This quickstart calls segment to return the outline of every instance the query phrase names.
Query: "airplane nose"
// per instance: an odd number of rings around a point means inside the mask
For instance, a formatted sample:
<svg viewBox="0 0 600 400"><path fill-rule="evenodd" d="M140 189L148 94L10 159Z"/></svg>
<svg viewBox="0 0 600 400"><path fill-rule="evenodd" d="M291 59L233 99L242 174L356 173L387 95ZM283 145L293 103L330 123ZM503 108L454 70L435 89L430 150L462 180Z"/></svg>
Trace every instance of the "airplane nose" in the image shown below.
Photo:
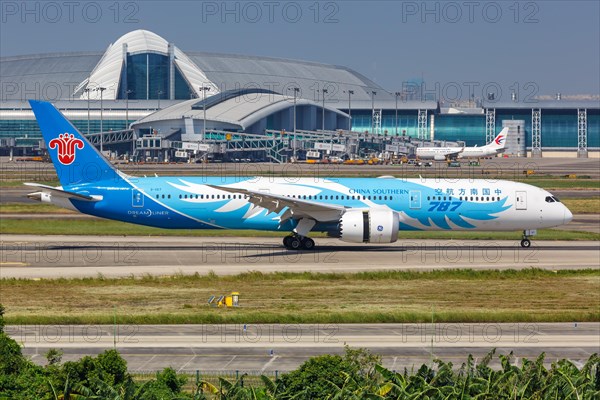
<svg viewBox="0 0 600 400"><path fill-rule="evenodd" d="M573 215L570 210L566 207L564 207L564 218L563 223L566 224L570 223L572 221L573 217Z"/></svg>

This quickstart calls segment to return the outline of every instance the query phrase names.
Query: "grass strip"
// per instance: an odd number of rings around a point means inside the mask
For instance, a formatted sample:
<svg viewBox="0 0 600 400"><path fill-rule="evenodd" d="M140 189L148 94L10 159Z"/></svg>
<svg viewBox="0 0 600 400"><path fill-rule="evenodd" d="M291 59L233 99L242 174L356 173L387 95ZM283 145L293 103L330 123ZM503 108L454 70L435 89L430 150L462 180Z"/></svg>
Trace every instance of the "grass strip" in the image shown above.
<svg viewBox="0 0 600 400"><path fill-rule="evenodd" d="M117 312L118 324L249 323L363 323L430 322L433 317L436 322L551 322L600 321L600 296L597 290L600 284L600 269L552 271L538 269L481 271L463 269L425 272L409 271L387 271L352 273L271 273L251 272L232 276L200 275L184 276L180 274L160 277L149 276L107 279L103 277L76 279L31 280L8 279L0 280L3 303L7 310L7 324L112 324L114 308ZM232 291L240 291L241 307L232 309L213 308L206 304L210 295L226 295Z"/></svg>

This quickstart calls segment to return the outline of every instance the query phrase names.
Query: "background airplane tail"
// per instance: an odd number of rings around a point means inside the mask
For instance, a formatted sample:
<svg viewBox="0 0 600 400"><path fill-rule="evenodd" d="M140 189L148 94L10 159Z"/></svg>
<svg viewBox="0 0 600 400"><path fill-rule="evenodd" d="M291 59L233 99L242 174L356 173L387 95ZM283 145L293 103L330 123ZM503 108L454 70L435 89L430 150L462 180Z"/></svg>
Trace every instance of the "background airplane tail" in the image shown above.
<svg viewBox="0 0 600 400"><path fill-rule="evenodd" d="M493 140L492 142L487 145L489 146L496 149L501 149L505 148L506 144L507 136L509 130L510 129L506 127L502 129L502 130Z"/></svg>
<svg viewBox="0 0 600 400"><path fill-rule="evenodd" d="M124 181L120 174L106 158L75 128L55 106L48 102L30 100L29 102L39 125L50 156L56 170L61 185L65 186L103 181Z"/></svg>

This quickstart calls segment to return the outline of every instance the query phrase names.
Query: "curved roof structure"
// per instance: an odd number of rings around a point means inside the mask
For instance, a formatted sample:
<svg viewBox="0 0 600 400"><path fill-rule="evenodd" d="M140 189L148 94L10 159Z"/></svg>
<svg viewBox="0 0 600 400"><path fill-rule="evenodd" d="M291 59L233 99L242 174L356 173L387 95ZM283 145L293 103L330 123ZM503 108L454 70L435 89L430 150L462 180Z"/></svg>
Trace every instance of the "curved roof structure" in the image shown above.
<svg viewBox="0 0 600 400"><path fill-rule="evenodd" d="M262 119L280 111L293 107L293 100L289 97L270 91L260 90L245 90L224 92L206 100L206 121L216 122L221 127L225 126L229 129L245 130ZM197 99L191 99L153 113L135 122L133 126L144 125L155 122L181 121L185 118L200 120L204 119L204 102ZM306 99L297 99L296 106L312 106L321 110L322 105ZM327 112L339 115L344 118L349 118L346 114L334 108L326 106Z"/></svg>
<svg viewBox="0 0 600 400"><path fill-rule="evenodd" d="M173 63L197 97L203 97L199 86L210 86L210 95L231 89L258 88L292 94L292 87L300 88L297 96L321 103L322 89L327 89L326 101L347 104L349 90L353 90L352 101L370 101L373 89L378 92L376 101L392 100L393 96L376 84L357 72L345 67L305 61L252 56L195 52L185 52L158 35L146 30L136 30L123 35L102 52L82 52L43 54L0 58L2 100L25 100L32 97L50 100L71 99L76 98L87 100L86 88L92 89L89 93L91 99L100 99L100 92L93 90L98 87L106 87L102 95L104 99L117 99L124 66L124 44L128 55L145 54L159 54L173 58ZM59 91L54 86L61 86Z"/></svg>
<svg viewBox="0 0 600 400"><path fill-rule="evenodd" d="M169 56L169 43L157 34L146 30L136 30L123 35L114 43L109 46L99 63L95 67L88 78L76 88L76 92L81 92L80 99L87 99L88 94L83 90L90 89L90 99L100 99L100 94L97 88L102 87L107 89L102 95L104 99L118 99L117 93L125 63L124 56L125 48L127 54L132 55L146 53L151 53ZM196 95L200 95L199 87L204 86L210 87L213 93L218 93L219 89L182 51L174 46L174 61L190 85L192 89L196 91Z"/></svg>

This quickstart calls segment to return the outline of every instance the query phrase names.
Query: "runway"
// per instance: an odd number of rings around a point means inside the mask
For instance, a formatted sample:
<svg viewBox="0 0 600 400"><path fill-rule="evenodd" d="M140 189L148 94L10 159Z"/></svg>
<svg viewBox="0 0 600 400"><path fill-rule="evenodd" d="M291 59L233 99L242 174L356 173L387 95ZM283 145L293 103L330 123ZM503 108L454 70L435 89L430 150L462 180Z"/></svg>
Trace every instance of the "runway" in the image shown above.
<svg viewBox="0 0 600 400"><path fill-rule="evenodd" d="M109 277L186 274L207 274L211 271L219 275L228 275L251 271L272 272L277 271L350 272L384 270L423 270L465 268L482 269L517 269L534 267L554 270L566 269L597 268L600 263L600 247L596 241L534 241L530 249L522 249L518 241L472 240L403 240L387 245L346 244L336 239L317 239L318 248L308 252L295 252L284 249L279 238L152 237L88 236L42 236L1 234L0 278L72 278L104 276Z"/></svg>
<svg viewBox="0 0 600 400"><path fill-rule="evenodd" d="M593 354L600 351L600 323L522 323L500 324L496 323L424 324L393 324L261 325L123 325L116 327L91 325L79 326L8 326L6 330L11 337L23 345L24 353L40 364L45 364L44 353L53 347L65 351L63 361L74 360L86 355L94 355L116 346L128 363L129 370L133 372L159 370L170 365L178 371L254 371L264 373L293 370L311 356L323 354L342 354L345 345L368 348L383 356L383 365L394 370L417 367L436 358L453 362L457 368L466 360L468 353L480 359L494 347L499 354L514 353L518 364L522 358L534 359L545 351L547 365L559 359L568 358L580 366ZM498 367L497 357L491 365Z"/></svg>

